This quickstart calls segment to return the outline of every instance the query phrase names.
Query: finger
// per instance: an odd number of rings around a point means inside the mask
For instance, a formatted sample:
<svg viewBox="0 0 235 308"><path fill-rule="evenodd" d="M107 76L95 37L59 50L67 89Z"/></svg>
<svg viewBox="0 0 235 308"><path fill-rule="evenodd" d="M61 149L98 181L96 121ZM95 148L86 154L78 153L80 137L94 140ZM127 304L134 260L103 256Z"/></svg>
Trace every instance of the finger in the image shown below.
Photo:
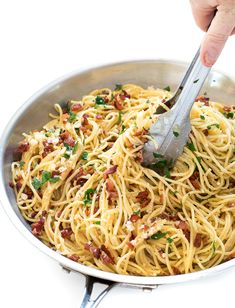
<svg viewBox="0 0 235 308"><path fill-rule="evenodd" d="M206 4L203 5L200 1L192 0L189 2L191 3L192 11L196 24L204 31L206 32L214 16L215 12L216 9L214 7L206 5Z"/></svg>
<svg viewBox="0 0 235 308"><path fill-rule="evenodd" d="M218 11L211 24L208 31L205 36L201 48L201 60L203 64L209 67L213 65L216 61L220 54L228 38L231 34L234 29L235 25L235 16L234 9L222 8L218 7Z"/></svg>

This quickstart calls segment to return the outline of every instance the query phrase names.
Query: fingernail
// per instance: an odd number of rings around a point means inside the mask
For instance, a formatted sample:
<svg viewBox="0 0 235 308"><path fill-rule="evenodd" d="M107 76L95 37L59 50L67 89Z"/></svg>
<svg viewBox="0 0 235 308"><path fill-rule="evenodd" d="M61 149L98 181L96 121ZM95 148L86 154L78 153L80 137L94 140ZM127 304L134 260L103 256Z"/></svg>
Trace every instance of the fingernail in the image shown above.
<svg viewBox="0 0 235 308"><path fill-rule="evenodd" d="M216 51L212 49L211 50L206 52L204 56L204 59L205 65L211 67L216 61L218 56L217 55Z"/></svg>

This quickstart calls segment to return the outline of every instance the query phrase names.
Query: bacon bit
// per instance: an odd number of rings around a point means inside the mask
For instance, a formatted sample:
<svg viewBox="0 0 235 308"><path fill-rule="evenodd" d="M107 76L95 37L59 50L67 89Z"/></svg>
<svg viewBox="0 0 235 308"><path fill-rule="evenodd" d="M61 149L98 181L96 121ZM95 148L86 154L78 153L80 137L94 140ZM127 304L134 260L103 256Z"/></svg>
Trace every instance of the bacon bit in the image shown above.
<svg viewBox="0 0 235 308"><path fill-rule="evenodd" d="M209 98L204 96L199 96L196 98L196 102L200 101L201 102L205 102L203 103L207 106L209 106Z"/></svg>
<svg viewBox="0 0 235 308"><path fill-rule="evenodd" d="M75 255L71 255L66 258L68 258L73 261L77 262L79 260L79 256Z"/></svg>
<svg viewBox="0 0 235 308"><path fill-rule="evenodd" d="M149 226L145 225L143 227L144 232L145 230L146 232L149 228Z"/></svg>
<svg viewBox="0 0 235 308"><path fill-rule="evenodd" d="M232 108L232 106L223 106L223 110L226 112L230 112Z"/></svg>
<svg viewBox="0 0 235 308"><path fill-rule="evenodd" d="M96 247L92 244L86 243L84 247L84 248L90 252L96 259L99 259L101 254L101 249L97 247Z"/></svg>
<svg viewBox="0 0 235 308"><path fill-rule="evenodd" d="M100 114L97 114L96 117L97 120L102 120L103 118L104 117Z"/></svg>
<svg viewBox="0 0 235 308"><path fill-rule="evenodd" d="M146 191L139 192L137 196L136 197L137 201L140 203L141 207L143 207L147 206L147 205L150 201L149 197L148 199L149 192L148 190L144 190Z"/></svg>
<svg viewBox="0 0 235 308"><path fill-rule="evenodd" d="M124 90L123 89L121 93L117 93L114 97L113 102L115 108L119 110L122 110L124 108L123 103L126 98L130 98L130 95Z"/></svg>
<svg viewBox="0 0 235 308"><path fill-rule="evenodd" d="M64 144L68 144L69 146L74 147L75 143L75 140L70 136L64 140Z"/></svg>
<svg viewBox="0 0 235 308"><path fill-rule="evenodd" d="M69 133L70 132L66 131L64 132L59 135L60 137L63 141L69 137Z"/></svg>
<svg viewBox="0 0 235 308"><path fill-rule="evenodd" d="M43 211L39 220L31 225L33 235L36 236L42 235L41 234L41 233L43 229L44 224L46 216L46 211Z"/></svg>
<svg viewBox="0 0 235 308"><path fill-rule="evenodd" d="M93 174L95 170L94 169L92 166L88 168L87 168L85 172L87 173L85 174Z"/></svg>
<svg viewBox="0 0 235 308"><path fill-rule="evenodd" d="M143 161L143 151L141 150L137 152L136 155L135 160L141 163L143 163L144 159Z"/></svg>
<svg viewBox="0 0 235 308"><path fill-rule="evenodd" d="M32 212L30 217L33 218L35 218L37 214L37 212Z"/></svg>
<svg viewBox="0 0 235 308"><path fill-rule="evenodd" d="M189 226L186 222L181 220L177 225L176 223L176 226L177 228L182 230L187 240L190 241L190 233Z"/></svg>
<svg viewBox="0 0 235 308"><path fill-rule="evenodd" d="M172 267L172 268L174 275L178 275L182 273L180 271L178 268L174 267Z"/></svg>
<svg viewBox="0 0 235 308"><path fill-rule="evenodd" d="M21 189L22 185L21 181L17 181L16 184L16 190L19 191Z"/></svg>
<svg viewBox="0 0 235 308"><path fill-rule="evenodd" d="M64 238L69 238L73 233L72 229L69 227L70 228L66 228L61 231L61 236Z"/></svg>
<svg viewBox="0 0 235 308"><path fill-rule="evenodd" d="M133 223L139 220L140 218L140 216L136 214L132 214L130 218L130 221Z"/></svg>
<svg viewBox="0 0 235 308"><path fill-rule="evenodd" d="M55 170L53 171L52 172L52 177L58 176L62 173L59 172L61 171Z"/></svg>
<svg viewBox="0 0 235 308"><path fill-rule="evenodd" d="M175 221L179 220L179 218L177 214L175 215L171 215L167 213L164 212L160 214L160 218L163 219L165 219L171 221Z"/></svg>
<svg viewBox="0 0 235 308"><path fill-rule="evenodd" d="M23 191L23 193L24 193L29 197L27 198L32 199L33 196L33 192L30 187L26 186Z"/></svg>
<svg viewBox="0 0 235 308"><path fill-rule="evenodd" d="M114 260L111 254L107 248L103 245L102 244L100 248L102 252L101 257L102 261L106 264L115 264Z"/></svg>
<svg viewBox="0 0 235 308"><path fill-rule="evenodd" d="M111 205L112 205L112 199L114 199L118 197L118 194L115 187L113 182L109 179L107 179L106 184L106 188L109 194L108 199L108 204Z"/></svg>
<svg viewBox="0 0 235 308"><path fill-rule="evenodd" d="M109 98L107 96L103 96L105 97L102 97L105 103L108 104L109 102Z"/></svg>
<svg viewBox="0 0 235 308"><path fill-rule="evenodd" d="M106 180L110 174L114 174L116 171L118 166L116 165L115 165L111 167L104 172L104 179Z"/></svg>
<svg viewBox="0 0 235 308"><path fill-rule="evenodd" d="M209 134L209 130L208 129L204 129L206 130L203 130L203 132L205 135L206 136L210 135Z"/></svg>
<svg viewBox="0 0 235 308"><path fill-rule="evenodd" d="M134 245L130 242L128 242L127 245L129 248L133 250L134 249Z"/></svg>
<svg viewBox="0 0 235 308"><path fill-rule="evenodd" d="M27 152L29 150L29 146L30 147L28 142L23 142L19 143L17 150L17 152L22 153Z"/></svg>
<svg viewBox="0 0 235 308"><path fill-rule="evenodd" d="M83 114L82 118L83 116L83 126L88 125L89 125L88 119L89 115L87 114Z"/></svg>
<svg viewBox="0 0 235 308"><path fill-rule="evenodd" d="M13 189L14 188L14 184L11 180L9 183L9 186Z"/></svg>
<svg viewBox="0 0 235 308"><path fill-rule="evenodd" d="M70 117L68 113L64 113L63 115L62 113L62 121L64 124L68 121L69 117Z"/></svg>
<svg viewBox="0 0 235 308"><path fill-rule="evenodd" d="M235 207L235 202L228 202L227 205L227 207Z"/></svg>
<svg viewBox="0 0 235 308"><path fill-rule="evenodd" d="M189 180L194 187L196 189L200 189L200 183L198 179L199 179L199 173L200 172L196 171L190 176Z"/></svg>
<svg viewBox="0 0 235 308"><path fill-rule="evenodd" d="M199 248L200 248L200 247L202 243L202 235L199 233L197 233L195 238L194 241L194 247Z"/></svg>
<svg viewBox="0 0 235 308"><path fill-rule="evenodd" d="M230 179L229 188L235 188L235 179Z"/></svg>
<svg viewBox="0 0 235 308"><path fill-rule="evenodd" d="M45 157L54 150L53 144L47 142L49 141L45 140L43 142L44 150L42 154L43 158Z"/></svg>
<svg viewBox="0 0 235 308"><path fill-rule="evenodd" d="M76 113L77 112L82 110L83 108L81 104L77 103L75 105L74 103L71 107L71 111Z"/></svg>

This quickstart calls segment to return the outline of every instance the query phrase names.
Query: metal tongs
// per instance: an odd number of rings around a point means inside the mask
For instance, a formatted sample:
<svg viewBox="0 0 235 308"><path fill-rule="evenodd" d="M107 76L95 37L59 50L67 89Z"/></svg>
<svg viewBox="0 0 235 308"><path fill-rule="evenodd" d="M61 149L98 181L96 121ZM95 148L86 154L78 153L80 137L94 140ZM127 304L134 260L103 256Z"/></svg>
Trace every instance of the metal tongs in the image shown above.
<svg viewBox="0 0 235 308"><path fill-rule="evenodd" d="M157 108L156 113L159 114L157 121L150 127L150 132L151 140L146 143L143 150L143 156L144 160L143 165L152 168L161 173L159 166L162 166L162 162L166 163L172 167L175 161L183 151L184 146L186 145L191 128L190 121L190 112L195 100L205 81L210 71L210 68L203 66L200 60L200 48L199 48L178 88L172 98L164 103L171 109L167 111L161 106Z"/></svg>

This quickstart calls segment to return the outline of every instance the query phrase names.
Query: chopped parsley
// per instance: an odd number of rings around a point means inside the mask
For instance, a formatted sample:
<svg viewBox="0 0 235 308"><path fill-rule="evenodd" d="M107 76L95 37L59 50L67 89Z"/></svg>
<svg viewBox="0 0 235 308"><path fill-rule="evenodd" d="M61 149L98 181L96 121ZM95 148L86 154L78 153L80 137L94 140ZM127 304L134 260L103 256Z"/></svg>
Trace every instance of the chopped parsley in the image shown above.
<svg viewBox="0 0 235 308"><path fill-rule="evenodd" d="M152 235L151 238L151 239L156 240L158 240L165 237L167 234L167 232L163 232L159 231L158 232Z"/></svg>
<svg viewBox="0 0 235 308"><path fill-rule="evenodd" d="M187 144L188 150L189 148L192 152L196 151L196 149L193 143L187 143Z"/></svg>
<svg viewBox="0 0 235 308"><path fill-rule="evenodd" d="M198 79L197 79L192 82L195 83L196 83L200 80Z"/></svg>
<svg viewBox="0 0 235 308"><path fill-rule="evenodd" d="M170 86L169 85L165 87L164 90L170 92L171 90Z"/></svg>
<svg viewBox="0 0 235 308"><path fill-rule="evenodd" d="M215 127L219 129L220 127L220 125L216 123L214 124L210 124L212 125L207 126L207 129L211 129L211 128Z"/></svg>
<svg viewBox="0 0 235 308"><path fill-rule="evenodd" d="M76 154L77 151L79 146L78 142L76 142L73 149L72 153L75 154Z"/></svg>
<svg viewBox="0 0 235 308"><path fill-rule="evenodd" d="M70 157L70 155L66 153L64 153L63 156L64 158L69 159Z"/></svg>
<svg viewBox="0 0 235 308"><path fill-rule="evenodd" d="M199 163L200 164L201 164L202 158L197 156L196 158Z"/></svg>
<svg viewBox="0 0 235 308"><path fill-rule="evenodd" d="M120 134L123 134L124 133L126 129L125 125L122 125L122 130L121 128Z"/></svg>
<svg viewBox="0 0 235 308"><path fill-rule="evenodd" d="M205 116L204 115L200 115L200 118L203 120L205 120Z"/></svg>
<svg viewBox="0 0 235 308"><path fill-rule="evenodd" d="M83 160L87 160L88 158L88 152L84 151L81 156L81 157Z"/></svg>
<svg viewBox="0 0 235 308"><path fill-rule="evenodd" d="M177 137L179 136L179 132L175 131L173 131L174 136Z"/></svg>
<svg viewBox="0 0 235 308"><path fill-rule="evenodd" d="M77 118L76 113L70 111L69 113L69 117L68 121L71 123L73 123L76 119Z"/></svg>
<svg viewBox="0 0 235 308"><path fill-rule="evenodd" d="M43 171L42 174L42 179L40 180L36 177L34 177L32 183L33 187L37 190L41 188L44 184L48 182L55 183L59 181L60 179L60 177L58 176L53 176L53 178L51 172L45 171Z"/></svg>
<svg viewBox="0 0 235 308"><path fill-rule="evenodd" d="M113 90L118 91L122 90L122 87L124 87L120 84L116 84L115 87L115 89Z"/></svg>
<svg viewBox="0 0 235 308"><path fill-rule="evenodd" d="M100 225L101 223L101 221L96 221L95 223L96 225Z"/></svg>
<svg viewBox="0 0 235 308"><path fill-rule="evenodd" d="M20 169L22 169L24 167L25 163L24 161L20 161L19 164Z"/></svg>
<svg viewBox="0 0 235 308"><path fill-rule="evenodd" d="M162 157L164 156L159 153L153 152L153 156L156 158L164 158Z"/></svg>
<svg viewBox="0 0 235 308"><path fill-rule="evenodd" d="M95 100L96 104L99 105L105 105L106 104L103 98L99 96L97 96Z"/></svg>
<svg viewBox="0 0 235 308"><path fill-rule="evenodd" d="M234 113L233 112L229 112L227 113L223 113L224 116L228 119L233 119L234 117Z"/></svg>
<svg viewBox="0 0 235 308"><path fill-rule="evenodd" d="M149 98L148 100L147 98L146 103L149 104L150 102Z"/></svg>
<svg viewBox="0 0 235 308"><path fill-rule="evenodd" d="M95 190L96 189L90 188L86 190L84 194L84 198L83 201L85 205L90 204L91 204L92 200L91 198L91 194L93 194L97 191Z"/></svg>
<svg viewBox="0 0 235 308"><path fill-rule="evenodd" d="M119 111L118 116L118 123L119 125L122 121L123 112Z"/></svg>
<svg viewBox="0 0 235 308"><path fill-rule="evenodd" d="M168 236L167 241L169 244L172 244L173 240L170 236L169 238Z"/></svg>
<svg viewBox="0 0 235 308"><path fill-rule="evenodd" d="M139 209L138 211L134 211L133 214L140 216L141 216L141 211Z"/></svg>
<svg viewBox="0 0 235 308"><path fill-rule="evenodd" d="M171 176L170 173L170 170L173 166L173 161L168 162L166 159L161 159L163 160L160 160L153 164L153 168L154 166L160 174L164 175L168 178L172 177Z"/></svg>

